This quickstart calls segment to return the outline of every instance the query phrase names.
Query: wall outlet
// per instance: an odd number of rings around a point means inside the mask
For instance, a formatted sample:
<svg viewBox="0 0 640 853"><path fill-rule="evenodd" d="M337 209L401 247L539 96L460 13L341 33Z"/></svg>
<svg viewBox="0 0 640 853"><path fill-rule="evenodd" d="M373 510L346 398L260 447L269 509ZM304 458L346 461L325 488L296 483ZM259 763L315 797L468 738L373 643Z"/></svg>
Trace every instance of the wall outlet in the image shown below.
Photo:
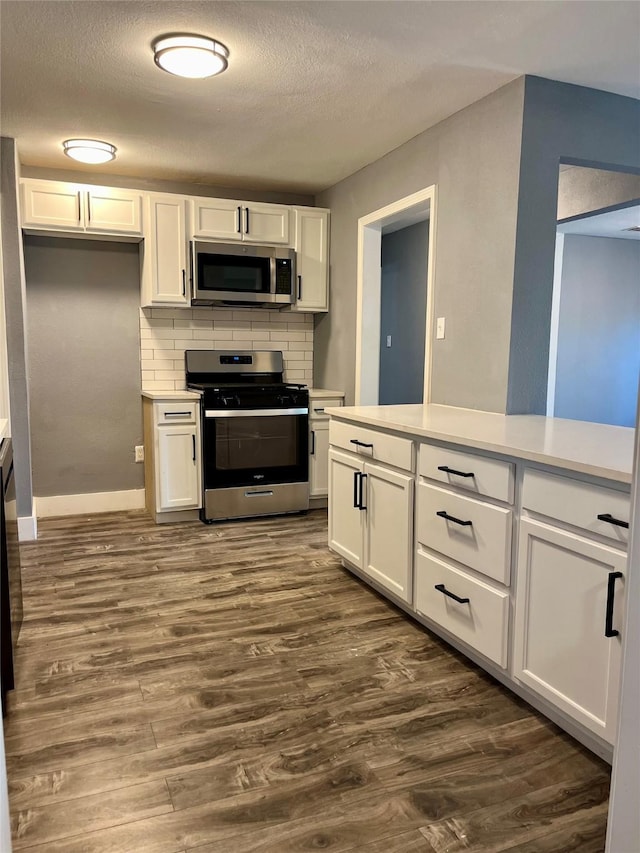
<svg viewBox="0 0 640 853"><path fill-rule="evenodd" d="M138 463L144 462L144 446L135 446L134 450L135 458L135 462Z"/></svg>
<svg viewBox="0 0 640 853"><path fill-rule="evenodd" d="M438 317L436 323L436 339L445 339L445 317Z"/></svg>

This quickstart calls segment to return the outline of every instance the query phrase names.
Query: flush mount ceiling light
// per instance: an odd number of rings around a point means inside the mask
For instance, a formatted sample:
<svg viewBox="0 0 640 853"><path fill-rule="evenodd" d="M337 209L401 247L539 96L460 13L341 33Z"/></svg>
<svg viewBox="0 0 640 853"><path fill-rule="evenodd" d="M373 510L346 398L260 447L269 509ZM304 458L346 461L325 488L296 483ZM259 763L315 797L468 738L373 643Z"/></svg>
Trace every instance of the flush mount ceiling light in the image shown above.
<svg viewBox="0 0 640 853"><path fill-rule="evenodd" d="M62 142L64 153L68 156L80 162L91 164L98 164L105 163L114 159L116 154L116 147L109 143L103 141L90 139L69 139Z"/></svg>
<svg viewBox="0 0 640 853"><path fill-rule="evenodd" d="M154 58L156 64L162 69L172 74L189 78L206 78L220 73L227 68L229 52L226 46L210 38L197 35L173 35L160 37L153 42Z"/></svg>

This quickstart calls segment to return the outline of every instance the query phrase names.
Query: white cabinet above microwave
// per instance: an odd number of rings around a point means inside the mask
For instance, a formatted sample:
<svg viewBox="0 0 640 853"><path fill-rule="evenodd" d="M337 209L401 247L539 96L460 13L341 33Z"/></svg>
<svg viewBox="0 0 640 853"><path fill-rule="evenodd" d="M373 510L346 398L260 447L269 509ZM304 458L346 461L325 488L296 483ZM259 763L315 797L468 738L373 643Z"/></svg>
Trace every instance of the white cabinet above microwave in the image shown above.
<svg viewBox="0 0 640 853"><path fill-rule="evenodd" d="M267 244L290 244L290 209L284 205L253 203L224 199L195 198L190 201L192 230L192 237L199 239L252 242Z"/></svg>

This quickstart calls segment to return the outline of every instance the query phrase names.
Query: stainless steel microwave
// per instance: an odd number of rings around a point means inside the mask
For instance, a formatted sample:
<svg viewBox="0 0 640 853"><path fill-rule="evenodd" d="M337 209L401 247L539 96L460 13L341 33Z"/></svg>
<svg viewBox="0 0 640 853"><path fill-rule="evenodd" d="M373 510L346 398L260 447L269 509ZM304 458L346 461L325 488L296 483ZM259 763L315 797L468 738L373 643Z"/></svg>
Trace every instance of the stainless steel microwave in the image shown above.
<svg viewBox="0 0 640 853"><path fill-rule="evenodd" d="M239 305L278 308L295 302L296 255L293 249L240 243L232 244L195 241L191 244L192 258L193 292L191 301L193 305Z"/></svg>

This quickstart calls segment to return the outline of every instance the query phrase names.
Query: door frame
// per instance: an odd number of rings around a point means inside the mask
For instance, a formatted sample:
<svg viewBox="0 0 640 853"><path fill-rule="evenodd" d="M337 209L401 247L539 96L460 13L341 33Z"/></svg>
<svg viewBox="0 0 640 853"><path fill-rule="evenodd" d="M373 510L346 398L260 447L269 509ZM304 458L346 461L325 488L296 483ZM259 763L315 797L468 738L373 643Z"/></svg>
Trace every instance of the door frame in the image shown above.
<svg viewBox="0 0 640 853"><path fill-rule="evenodd" d="M434 184L358 219L357 280L356 333L355 384L355 405L377 405L379 400L379 375L381 308L381 248L383 231L390 232L428 219L427 295L426 306L423 403L430 402L431 391L432 345L434 321L434 287L435 253L437 226L437 185Z"/></svg>

